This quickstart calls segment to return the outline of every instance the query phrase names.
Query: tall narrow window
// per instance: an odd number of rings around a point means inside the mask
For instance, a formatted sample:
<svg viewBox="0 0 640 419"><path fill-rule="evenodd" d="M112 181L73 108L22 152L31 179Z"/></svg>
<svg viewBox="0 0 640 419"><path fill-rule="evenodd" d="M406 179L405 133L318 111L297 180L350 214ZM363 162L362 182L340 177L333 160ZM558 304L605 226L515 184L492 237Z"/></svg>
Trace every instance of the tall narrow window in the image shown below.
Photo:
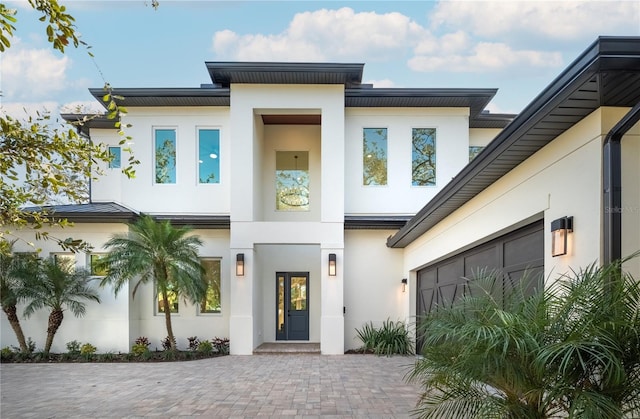
<svg viewBox="0 0 640 419"><path fill-rule="evenodd" d="M432 186L436 184L436 128L414 128L412 131L412 186Z"/></svg>
<svg viewBox="0 0 640 419"><path fill-rule="evenodd" d="M387 185L387 128L363 128L363 185L367 186L372 185Z"/></svg>
<svg viewBox="0 0 640 419"><path fill-rule="evenodd" d="M220 183L220 163L219 130L213 129L202 129L198 131L198 171L199 183Z"/></svg>
<svg viewBox="0 0 640 419"><path fill-rule="evenodd" d="M299 211L309 211L309 153L306 151L276 151L276 210Z"/></svg>
<svg viewBox="0 0 640 419"><path fill-rule="evenodd" d="M107 255L103 254L90 253L89 258L89 263L90 271L91 275L96 276L105 276L107 273L106 269L102 266L100 266L100 261Z"/></svg>
<svg viewBox="0 0 640 419"><path fill-rule="evenodd" d="M213 259L205 258L200 260L205 271L204 278L207 285L206 295L201 302L200 307L200 313L221 313L221 289L220 282L221 278L220 273L220 267L221 263L219 259Z"/></svg>
<svg viewBox="0 0 640 419"><path fill-rule="evenodd" d="M172 184L176 183L176 133L175 129L155 129L155 182L161 184Z"/></svg>
<svg viewBox="0 0 640 419"><path fill-rule="evenodd" d="M109 153L110 159L108 168L121 168L121 148L117 146L113 147L109 147Z"/></svg>
<svg viewBox="0 0 640 419"><path fill-rule="evenodd" d="M52 255L54 262L59 266L64 269L68 269L71 271L75 270L76 259L74 254L70 253L57 253Z"/></svg>

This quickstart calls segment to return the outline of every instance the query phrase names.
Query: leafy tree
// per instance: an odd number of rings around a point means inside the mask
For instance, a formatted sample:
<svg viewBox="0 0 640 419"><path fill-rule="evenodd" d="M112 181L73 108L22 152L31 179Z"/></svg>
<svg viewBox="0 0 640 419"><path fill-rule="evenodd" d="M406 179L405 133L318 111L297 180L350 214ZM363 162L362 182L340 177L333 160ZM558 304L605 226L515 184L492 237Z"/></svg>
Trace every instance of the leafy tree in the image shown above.
<svg viewBox="0 0 640 419"><path fill-rule="evenodd" d="M20 118L4 114L0 114L0 125L2 132L0 139L0 153L3 157L0 161L0 237L11 234L10 228L32 227L36 232L36 239L54 238L65 250L87 249L88 245L74 239L60 239L38 231L45 225L65 227L70 224L66 220L57 218L42 206L56 199L71 202L81 202L87 198L85 185L97 163L110 161L111 157L105 144L95 144L77 133L78 125L86 124L99 115L85 115L72 126L52 119L49 112L45 111L36 115ZM46 23L46 35L53 48L64 54L66 46L84 46L91 58L90 46L80 39L76 31L75 20L57 0L28 0L31 7L42 14L40 20ZM17 20L17 10L8 8L0 3L0 52L10 48ZM108 110L105 117L114 121L114 127L125 137L119 119L120 115L126 113L126 109L116 103L123 98L113 95L109 84L105 82L105 94L103 100ZM133 166L139 162L130 154L129 165L121 169L129 177L134 176ZM40 207L38 211L24 210L30 206ZM121 144L129 139L124 137ZM152 6L158 7L155 1Z"/></svg>
<svg viewBox="0 0 640 419"><path fill-rule="evenodd" d="M156 148L155 156L156 166L156 172L155 179L156 183L171 183L175 182L175 165L176 153L175 144L172 140L168 139L163 141L161 146Z"/></svg>
<svg viewBox="0 0 640 419"><path fill-rule="evenodd" d="M526 297L523 290L514 290L502 298L502 289L493 288L501 282L493 276L473 282L474 295L467 295L448 307L439 307L424 318L420 326L424 341L422 352L424 358L417 361L408 378L421 384L424 390L415 413L420 417L511 418L613 418L638 417L640 408L640 283L620 269L624 261L618 261L599 268L594 265L556 280L542 292Z"/></svg>
<svg viewBox="0 0 640 419"><path fill-rule="evenodd" d="M147 215L129 226L129 233L114 235L104 246L110 251L100 262L108 271L100 285L112 284L116 296L125 284L135 280L132 294L133 298L141 284L153 283L157 293L161 294L167 332L172 349L176 349L171 320L171 309L169 301L170 291L194 304L199 304L206 294L207 283L203 280L204 271L198 256L198 247L203 244L198 236L190 235L191 228L175 228L168 221L157 222Z"/></svg>
<svg viewBox="0 0 640 419"><path fill-rule="evenodd" d="M82 300L101 302L96 291L90 284L91 276L89 271L82 269L76 269L70 261L56 261L53 257L45 260L37 260L30 268L19 273L24 285L18 293L18 299L26 303L24 314L28 319L36 310L46 307L50 309L47 331L47 335L44 352L49 353L55 335L63 321L65 309L69 309L76 317L82 317L86 311L86 305Z"/></svg>
<svg viewBox="0 0 640 419"><path fill-rule="evenodd" d="M15 334L21 351L24 352L29 352L29 348L26 342L17 312L18 295L22 282L16 274L19 269L20 261L13 252L12 248L13 244L3 239L0 239L0 303Z"/></svg>

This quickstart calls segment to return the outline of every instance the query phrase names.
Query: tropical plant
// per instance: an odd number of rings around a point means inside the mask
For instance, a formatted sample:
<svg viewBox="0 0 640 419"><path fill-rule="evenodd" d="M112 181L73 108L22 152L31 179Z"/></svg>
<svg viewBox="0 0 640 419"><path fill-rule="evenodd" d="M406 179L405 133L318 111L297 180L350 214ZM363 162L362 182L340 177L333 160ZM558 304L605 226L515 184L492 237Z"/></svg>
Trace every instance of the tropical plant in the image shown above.
<svg viewBox="0 0 640 419"><path fill-rule="evenodd" d="M202 243L198 236L190 235L192 230L188 228L175 228L168 221L157 222L148 216L143 216L135 223L129 225L129 233L115 235L104 246L111 251L101 261L108 274L101 280L101 286L111 284L116 295L127 282L135 280L132 293L133 299L141 284L153 283L155 288L162 298L162 305L168 337L171 343L171 349L177 349L171 321L171 308L169 304L169 290L177 296L182 296L194 304L198 304L205 295L207 286L203 279L204 271L198 257L198 248Z"/></svg>
<svg viewBox="0 0 640 419"><path fill-rule="evenodd" d="M44 353L49 353L54 337L62 322L64 317L63 313L66 307L77 317L82 317L86 312L86 303L80 300L100 301L97 291L89 284L92 279L89 271L82 269L77 269L68 261L57 261L53 258L43 260L39 259L29 265L30 269L20 271L19 275L24 283L23 287L19 290L18 297L20 301L25 301L24 315L28 318L37 310L46 307L50 309Z"/></svg>
<svg viewBox="0 0 640 419"><path fill-rule="evenodd" d="M620 268L625 261L618 261L603 267L591 266L560 277L541 292L529 296L520 288L504 293L496 274L474 281L472 295L467 295L447 307L439 307L421 320L419 330L424 340L422 355L407 378L422 385L423 391L415 415L426 418L446 417L485 418L615 418L636 417L640 416L640 284Z"/></svg>
<svg viewBox="0 0 640 419"><path fill-rule="evenodd" d="M13 242L9 242L4 239L0 239L0 304L16 336L21 351L25 353L29 351L17 312L17 307L18 299L17 294L22 284L16 272L21 261L17 259L13 251Z"/></svg>
<svg viewBox="0 0 640 419"><path fill-rule="evenodd" d="M170 337L168 336L163 339L162 338L161 344L163 348L163 350L168 351L176 348L177 344L176 343L175 337Z"/></svg>
<svg viewBox="0 0 640 419"><path fill-rule="evenodd" d="M229 354L230 346L230 342L228 338L223 338L215 337L212 341L213 346L218 353L221 354L225 355Z"/></svg>
<svg viewBox="0 0 640 419"><path fill-rule="evenodd" d="M194 337L188 337L188 346L189 350L193 351L197 350L198 346L200 343L200 341L197 336L192 336Z"/></svg>
<svg viewBox="0 0 640 419"><path fill-rule="evenodd" d="M356 329L357 336L363 343L363 349L379 355L408 354L413 354L413 345L408 330L403 322L386 319L380 328L375 328L372 322L367 323L360 329Z"/></svg>
<svg viewBox="0 0 640 419"><path fill-rule="evenodd" d="M212 342L208 341L205 340L198 343L196 350L201 353L210 354L214 349Z"/></svg>
<svg viewBox="0 0 640 419"><path fill-rule="evenodd" d="M74 340L66 343L67 353L72 355L76 355L80 353L81 351L81 344L78 340Z"/></svg>

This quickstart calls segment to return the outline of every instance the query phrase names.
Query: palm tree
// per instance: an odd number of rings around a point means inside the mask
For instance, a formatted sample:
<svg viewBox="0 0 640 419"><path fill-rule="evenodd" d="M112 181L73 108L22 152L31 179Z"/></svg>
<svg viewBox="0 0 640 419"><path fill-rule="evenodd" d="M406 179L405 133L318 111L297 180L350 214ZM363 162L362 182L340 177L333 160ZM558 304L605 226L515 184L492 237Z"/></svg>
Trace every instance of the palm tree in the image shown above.
<svg viewBox="0 0 640 419"><path fill-rule="evenodd" d="M24 285L18 293L18 298L26 303L24 314L28 319L36 310L46 307L50 309L47 331L47 337L44 349L45 354L49 352L55 335L63 321L65 308L70 310L77 317L82 317L86 312L86 304L80 300L90 300L100 302L97 292L90 284L91 278L89 270L77 269L68 261L56 261L53 257L45 260L39 260L31 266L35 269L30 269L20 272L21 279L24 281Z"/></svg>
<svg viewBox="0 0 640 419"><path fill-rule="evenodd" d="M104 246L110 250L101 263L107 270L107 274L101 282L101 286L112 284L116 296L122 286L132 280L136 280L132 293L134 298L140 285L152 282L160 296L161 294L167 332L172 351L177 348L171 322L171 309L169 301L169 290L177 297L182 296L194 304L198 304L206 294L207 285L203 279L204 270L199 261L197 248L203 244L199 237L190 234L191 228L175 228L168 221L157 222L147 215L129 226L129 234L114 235Z"/></svg>
<svg viewBox="0 0 640 419"><path fill-rule="evenodd" d="M496 275L468 283L475 291L447 307L441 307L425 316L419 327L424 340L422 355L406 378L422 385L424 390L415 412L418 417L513 418L614 418L639 417L640 410L640 284L621 269L624 259L599 268L593 265L552 282L543 292L528 297L521 289L504 294Z"/></svg>
<svg viewBox="0 0 640 419"><path fill-rule="evenodd" d="M17 312L16 306L18 302L17 293L21 285L21 281L16 274L20 261L13 252L13 243L2 239L0 242L0 303L16 336L21 351L25 353L29 351Z"/></svg>

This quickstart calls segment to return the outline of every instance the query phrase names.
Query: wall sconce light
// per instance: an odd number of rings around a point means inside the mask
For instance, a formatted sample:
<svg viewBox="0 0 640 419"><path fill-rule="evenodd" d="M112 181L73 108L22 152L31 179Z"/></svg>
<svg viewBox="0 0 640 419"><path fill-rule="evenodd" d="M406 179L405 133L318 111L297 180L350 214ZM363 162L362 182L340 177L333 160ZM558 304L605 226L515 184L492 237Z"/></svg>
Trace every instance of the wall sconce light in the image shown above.
<svg viewBox="0 0 640 419"><path fill-rule="evenodd" d="M331 276L336 276L336 254L331 252L328 256L328 275Z"/></svg>
<svg viewBox="0 0 640 419"><path fill-rule="evenodd" d="M236 276L244 276L244 254L239 252L236 256Z"/></svg>
<svg viewBox="0 0 640 419"><path fill-rule="evenodd" d="M407 278L403 278L401 281L402 285L402 291L403 293L406 292L406 288L408 281L408 279Z"/></svg>
<svg viewBox="0 0 640 419"><path fill-rule="evenodd" d="M552 241L551 245L552 247L552 257L560 256L568 253L567 239L568 233L573 232L573 217L571 216L560 218L552 221L551 225Z"/></svg>

